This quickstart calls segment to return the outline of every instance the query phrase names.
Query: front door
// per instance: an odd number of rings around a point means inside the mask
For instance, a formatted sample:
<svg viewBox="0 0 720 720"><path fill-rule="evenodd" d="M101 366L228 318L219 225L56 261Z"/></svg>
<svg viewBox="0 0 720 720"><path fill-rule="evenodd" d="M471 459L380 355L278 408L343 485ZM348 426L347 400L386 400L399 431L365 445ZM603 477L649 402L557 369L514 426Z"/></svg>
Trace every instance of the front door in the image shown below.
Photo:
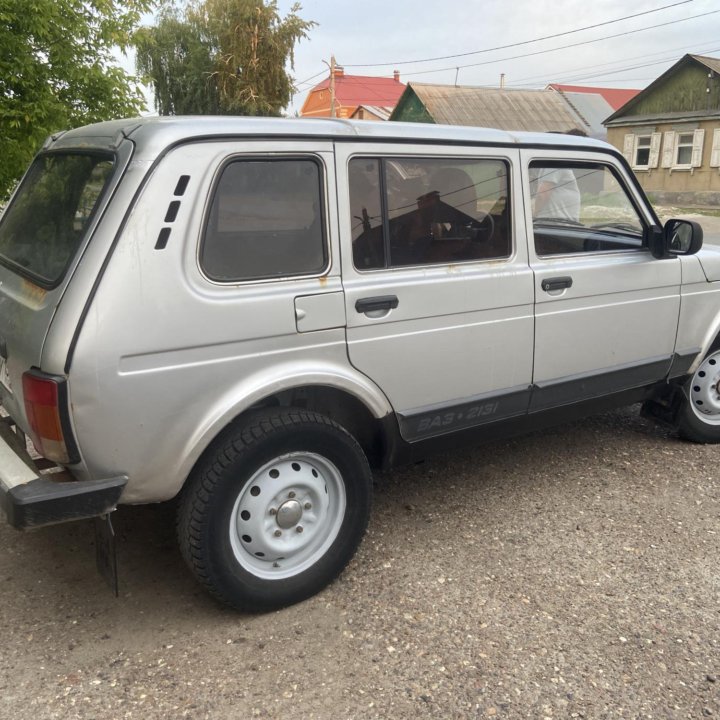
<svg viewBox="0 0 720 720"><path fill-rule="evenodd" d="M384 391L398 414L403 438L413 441L527 412L532 368L533 332L533 279L528 263L524 225L512 206L521 195L517 150L483 149L452 150L424 146L414 149L384 145L355 147L337 144L336 155L338 187L350 189L346 196L338 195L349 358L353 365L372 379Z"/></svg>
<svg viewBox="0 0 720 720"><path fill-rule="evenodd" d="M674 350L680 303L681 268L679 259L655 260L644 243L645 230L654 220L641 200L632 192L624 168L612 159L590 153L565 159L560 152L524 150L523 155L527 197L526 219L530 241L530 263L535 275L536 312L532 412L647 385L666 376Z"/></svg>

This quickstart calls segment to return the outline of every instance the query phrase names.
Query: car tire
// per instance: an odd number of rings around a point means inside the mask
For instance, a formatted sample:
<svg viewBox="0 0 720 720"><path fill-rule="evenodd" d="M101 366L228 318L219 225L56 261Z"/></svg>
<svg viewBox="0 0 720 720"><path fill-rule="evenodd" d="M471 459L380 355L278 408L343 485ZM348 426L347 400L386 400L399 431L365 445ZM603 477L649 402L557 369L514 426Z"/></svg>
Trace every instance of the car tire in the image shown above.
<svg viewBox="0 0 720 720"><path fill-rule="evenodd" d="M700 443L720 443L720 350L716 349L709 353L695 371L693 375L683 388L683 401L679 414L679 432L682 437L688 440Z"/></svg>
<svg viewBox="0 0 720 720"><path fill-rule="evenodd" d="M371 504L372 478L368 462L359 444L345 429L325 416L300 409L283 409L257 414L241 426L227 429L204 455L187 483L178 513L178 539L183 556L198 580L219 600L241 611L266 611L297 603L317 593L335 578L352 558L366 530Z"/></svg>

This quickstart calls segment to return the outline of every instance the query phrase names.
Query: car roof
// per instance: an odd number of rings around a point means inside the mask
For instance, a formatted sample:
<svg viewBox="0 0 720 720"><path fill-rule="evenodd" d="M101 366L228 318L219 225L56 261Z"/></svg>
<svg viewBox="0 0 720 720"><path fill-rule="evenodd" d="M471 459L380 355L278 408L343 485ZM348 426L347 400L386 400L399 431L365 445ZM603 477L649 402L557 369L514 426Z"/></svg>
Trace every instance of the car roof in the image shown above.
<svg viewBox="0 0 720 720"><path fill-rule="evenodd" d="M166 148L182 142L228 138L268 138L323 139L333 141L391 141L450 144L571 147L577 149L594 149L615 150L611 145L594 139L555 133L512 132L496 129L416 123L354 121L342 119L279 118L220 116L155 116L149 117L109 121L86 126L53 136L45 143L45 149L94 148L115 148L126 138L132 139L140 155L151 156L159 154Z"/></svg>

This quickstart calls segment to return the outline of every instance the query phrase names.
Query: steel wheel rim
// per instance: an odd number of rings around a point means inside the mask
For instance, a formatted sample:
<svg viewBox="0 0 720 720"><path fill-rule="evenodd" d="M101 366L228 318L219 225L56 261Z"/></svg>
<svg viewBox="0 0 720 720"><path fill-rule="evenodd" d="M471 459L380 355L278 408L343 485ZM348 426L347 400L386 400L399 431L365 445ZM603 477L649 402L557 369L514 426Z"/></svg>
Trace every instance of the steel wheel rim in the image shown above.
<svg viewBox="0 0 720 720"><path fill-rule="evenodd" d="M689 388L690 404L693 412L702 422L715 425L720 425L720 350L710 355L703 361L694 374Z"/></svg>
<svg viewBox="0 0 720 720"><path fill-rule="evenodd" d="M231 514L229 532L231 545L236 559L243 568L258 577L266 579L283 579L299 574L313 565L324 555L338 536L346 510L346 495L341 473L333 463L320 455L304 452L296 452L277 457L257 470L245 485L236 500Z"/></svg>

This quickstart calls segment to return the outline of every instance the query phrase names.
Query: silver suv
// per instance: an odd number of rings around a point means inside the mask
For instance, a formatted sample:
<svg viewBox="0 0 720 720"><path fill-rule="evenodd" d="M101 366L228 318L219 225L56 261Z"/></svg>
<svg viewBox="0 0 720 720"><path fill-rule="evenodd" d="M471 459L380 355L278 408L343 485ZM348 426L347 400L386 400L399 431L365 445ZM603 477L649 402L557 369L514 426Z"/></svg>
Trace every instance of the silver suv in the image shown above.
<svg viewBox="0 0 720 720"><path fill-rule="evenodd" d="M179 544L192 571L214 596L239 609L268 609L299 601L323 588L349 562L366 528L371 502L371 469L412 461L437 448L522 432L610 407L642 401L646 412L676 425L683 437L702 442L720 441L720 254L702 246L701 227L676 219L662 227L620 154L605 143L571 137L436 126L303 120L154 118L103 123L52 136L31 166L0 221L0 396L7 415L0 424L0 497L11 524L20 529L94 516L106 530L115 505L179 500ZM28 434L40 458L25 451Z"/></svg>

